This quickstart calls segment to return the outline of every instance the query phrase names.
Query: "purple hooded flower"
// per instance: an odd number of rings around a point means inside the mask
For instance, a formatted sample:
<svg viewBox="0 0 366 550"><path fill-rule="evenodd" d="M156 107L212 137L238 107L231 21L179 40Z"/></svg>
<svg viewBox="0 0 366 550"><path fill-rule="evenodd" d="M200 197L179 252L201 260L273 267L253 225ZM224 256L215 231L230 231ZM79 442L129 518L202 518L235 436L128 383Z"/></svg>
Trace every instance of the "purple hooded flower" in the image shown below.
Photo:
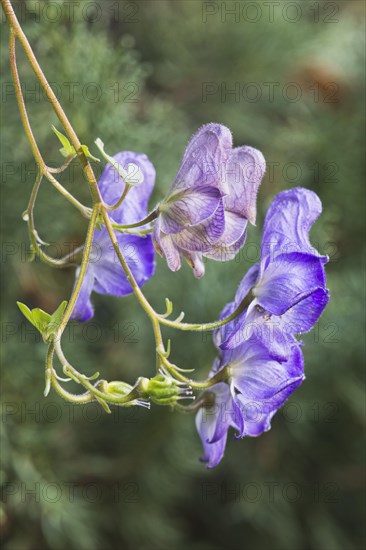
<svg viewBox="0 0 366 550"><path fill-rule="evenodd" d="M82 321L86 321L93 317L94 312L90 298L92 291L102 294L124 296L132 293L132 288L126 277L115 253L106 229L103 225L100 230L96 229L93 241L93 253L84 278L81 290L73 311L72 318ZM131 224L142 219L146 216L148 203L155 181L155 169L145 154L126 151L119 153L113 157L116 162L125 167L132 163L138 166L143 174L144 180L140 185L131 188L121 206L109 213L111 220L119 224ZM142 237L116 232L118 243L137 282L141 287L153 274L155 269L154 250L150 236ZM101 195L106 204L111 205L116 203L124 190L125 184L114 168L109 163L104 170L98 184Z"/></svg>
<svg viewBox="0 0 366 550"><path fill-rule="evenodd" d="M234 401L228 384L224 383L219 383L209 388L209 392L214 396L214 403L210 406L200 408L196 416L196 428L201 438L204 450L204 455L200 461L207 463L207 468L213 468L220 462L224 454L227 438L228 429L232 427L242 432L242 419L238 408Z"/></svg>
<svg viewBox="0 0 366 550"><path fill-rule="evenodd" d="M272 358L267 348L260 341L252 342L247 341L234 349L221 352L221 357L215 361L211 376L226 367L228 374L228 384L221 382L208 389L215 395L214 404L209 408L200 408L196 418L196 426L204 446L204 461L208 462L208 467L215 467L224 455L228 429L233 426L238 432L237 438L246 436L255 437L270 429L272 417L301 383L304 378L304 368L303 357L299 346L296 342L291 346L287 361L282 363Z"/></svg>
<svg viewBox="0 0 366 550"><path fill-rule="evenodd" d="M264 342L275 358L282 360L286 360L290 348L295 340L293 335L309 331L317 321L329 301L328 291L325 287L326 282L324 265L329 259L321 255L310 245L309 234L311 226L321 211L321 203L316 194L302 187L280 193L273 201L266 215L262 241L260 262L252 267L244 277L235 296L235 300L224 309L220 316L229 315L250 292L254 298L247 309L236 319L216 334L218 344L223 349L233 349L249 338L252 342L259 339Z"/></svg>
<svg viewBox="0 0 366 550"><path fill-rule="evenodd" d="M202 277L205 271L203 257L221 261L232 260L245 241L247 222L255 223L256 215L256 195L265 171L265 160L259 151L248 146L232 148L232 135L227 127L212 123L204 126L192 137L186 149L176 178L168 195L159 206L159 215L154 228L153 239L156 250L161 255L165 255L169 268L173 271L180 269L183 256L193 268L196 277Z"/></svg>

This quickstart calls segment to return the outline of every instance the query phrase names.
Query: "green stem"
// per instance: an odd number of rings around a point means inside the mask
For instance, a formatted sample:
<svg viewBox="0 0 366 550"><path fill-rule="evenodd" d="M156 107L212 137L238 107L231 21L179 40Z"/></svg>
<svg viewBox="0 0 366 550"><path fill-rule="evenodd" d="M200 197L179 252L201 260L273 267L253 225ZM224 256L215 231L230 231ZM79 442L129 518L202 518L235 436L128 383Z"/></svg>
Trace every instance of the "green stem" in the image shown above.
<svg viewBox="0 0 366 550"><path fill-rule="evenodd" d="M135 279L119 247L115 232L111 221L107 213L104 209L102 212L103 219L111 241L120 263L133 290L135 295L143 308L151 320L156 342L156 348L164 350L164 346L160 328L160 324L156 313L142 292ZM157 353L157 370L159 369L160 363L159 355Z"/></svg>
<svg viewBox="0 0 366 550"><path fill-rule="evenodd" d="M225 325L232 321L236 318L246 309L251 298L247 296L240 303L233 313L226 317L218 321L208 323L196 324L176 322L174 321L158 315L158 318L160 323L182 331L210 331Z"/></svg>
<svg viewBox="0 0 366 550"><path fill-rule="evenodd" d="M58 357L65 370L66 375L69 372L76 379L94 396L94 398L103 402L109 402L118 405L122 405L127 404L143 396L143 391L138 383L126 396L117 396L101 391L95 386L84 376L79 373L69 362L66 358L62 350L61 345L59 340L55 340L54 345Z"/></svg>
<svg viewBox="0 0 366 550"><path fill-rule="evenodd" d="M161 357L162 362L164 366L172 376L180 381L185 383L193 388L198 389L205 389L210 387L219 382L225 381L229 378L230 372L229 367L225 367L215 374L214 376L203 381L195 381L186 377L180 373L177 369L175 365L171 364L165 357Z"/></svg>
<svg viewBox="0 0 366 550"><path fill-rule="evenodd" d="M74 308L77 299L79 295L86 271L88 266L96 223L100 212L101 204L95 204L92 213L89 223L83 251L83 255L79 273L76 282L75 286L60 324L57 331L56 338L60 338L68 322Z"/></svg>
<svg viewBox="0 0 366 550"><path fill-rule="evenodd" d="M30 242L34 251L40 259L52 267L65 268L76 264L70 261L75 255L76 251L73 252L60 259L53 258L46 254L39 245L37 241L34 219L34 208L38 192L43 176L43 174L39 171L32 190L26 213L29 217L27 222Z"/></svg>
<svg viewBox="0 0 366 550"><path fill-rule="evenodd" d="M147 217L135 223L129 224L114 224L113 227L117 229L126 229L139 227L143 226L157 218L159 213L157 209L147 215Z"/></svg>
<svg viewBox="0 0 366 550"><path fill-rule="evenodd" d="M81 144L72 126L69 121L56 96L48 82L19 23L12 6L10 0L1 0L1 1L11 29L11 35L15 35L19 40L24 50L33 70L63 127L64 128L71 143L74 147L78 157L81 163L87 179L93 199L93 203L101 202L99 191L94 173L90 164L81 147Z"/></svg>
<svg viewBox="0 0 366 550"><path fill-rule="evenodd" d="M88 209L83 205L64 188L49 171L44 161L34 136L29 120L24 100L22 93L20 80L16 61L15 34L12 28L10 32L9 48L10 54L10 63L18 105L24 129L32 150L33 155L39 167L40 172L47 177L54 187L82 213L84 217L88 217Z"/></svg>
<svg viewBox="0 0 366 550"><path fill-rule="evenodd" d="M122 204L131 188L131 186L127 184L125 184L125 187L123 192L119 200L113 205L108 205L104 203L104 207L108 210L112 211L117 209Z"/></svg>

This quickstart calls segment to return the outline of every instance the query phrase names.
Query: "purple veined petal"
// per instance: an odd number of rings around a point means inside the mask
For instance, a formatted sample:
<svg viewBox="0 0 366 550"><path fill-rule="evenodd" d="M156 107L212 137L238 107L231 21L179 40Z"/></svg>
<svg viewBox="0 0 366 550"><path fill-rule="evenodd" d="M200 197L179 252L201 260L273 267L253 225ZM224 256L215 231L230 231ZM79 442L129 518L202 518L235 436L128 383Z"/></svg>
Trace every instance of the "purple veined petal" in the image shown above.
<svg viewBox="0 0 366 550"><path fill-rule="evenodd" d="M201 462L206 463L206 468L211 469L217 466L223 458L225 451L227 439L227 431L221 439L214 443L210 443L202 441L203 446L204 450L204 456L200 460Z"/></svg>
<svg viewBox="0 0 366 550"><path fill-rule="evenodd" d="M235 258L236 255L246 240L246 236L247 220L241 216L232 212L225 211L225 229L221 238L210 251L205 253L205 257L218 261L229 261Z"/></svg>
<svg viewBox="0 0 366 550"><path fill-rule="evenodd" d="M296 334L301 334L311 330L322 314L329 301L329 295L327 289L321 288L317 288L314 292L291 308L284 314L281 317L281 331Z"/></svg>
<svg viewBox="0 0 366 550"><path fill-rule="evenodd" d="M278 410L301 384L305 377L303 376L299 376L291 381L277 394L271 399L261 402L255 402L238 393L235 398L236 403L240 409L240 413L243 418L243 429L239 437L250 436L255 438L271 428L271 420Z"/></svg>
<svg viewBox="0 0 366 550"><path fill-rule="evenodd" d="M231 361L231 356L226 354L231 350L234 350L246 342L255 344L258 343L266 347L273 359L283 362L287 361L288 356L292 345L297 342L292 333L288 333L282 326L281 317L272 316L258 304L258 300L253 300L247 309L236 319L231 324L230 330L225 333L226 339L219 345L226 362Z"/></svg>
<svg viewBox="0 0 366 550"><path fill-rule="evenodd" d="M181 254L174 242L172 236L164 234L160 230L160 220L158 219L154 227L153 234L153 240L156 251L161 255L165 255L169 269L173 271L178 271L181 267Z"/></svg>
<svg viewBox="0 0 366 550"><path fill-rule="evenodd" d="M231 384L234 388L234 401L238 405L243 422L243 429L239 437L250 436L257 436L270 429L270 422L272 417L288 398L300 385L304 379L304 364L300 347L296 344L291 347L291 352L287 362L274 365L271 359L266 363L265 353L257 352L258 358L254 354L243 361L242 372L237 378L233 377Z"/></svg>
<svg viewBox="0 0 366 550"><path fill-rule="evenodd" d="M214 342L217 347L223 350L228 349L232 349L237 346L247 337L244 333L244 330L247 316L250 309L246 309L232 321L214 331ZM220 320L231 315L234 311L246 297L255 284L257 280L259 272L259 264L254 264L247 272L243 278L239 286L235 296L235 301L228 304L221 312L219 318Z"/></svg>
<svg viewBox="0 0 366 550"><path fill-rule="evenodd" d="M97 236L100 247L100 255L93 265L95 278L94 285L94 289L97 293L118 296L124 296L130 294L133 290L120 264L117 256L109 239L106 228L103 227ZM155 270L154 253L151 237L146 238L129 235L117 234L117 241L129 267L133 274L139 286L142 286L153 274Z"/></svg>
<svg viewBox="0 0 366 550"><path fill-rule="evenodd" d="M169 196L168 202L163 203L159 206L160 216L160 226L162 231L167 234L177 233L190 226L198 224L209 218L215 213L222 202L222 195L219 189L208 186L197 186L197 187L186 189L175 193Z"/></svg>
<svg viewBox="0 0 366 550"><path fill-rule="evenodd" d="M124 151L115 155L113 159L124 167L131 163L137 165L143 173L144 181L139 185L130 189L125 200L121 206L110 214L111 218L117 223L126 224L133 223L145 217L147 213L148 204L155 182L155 168L146 155L129 151ZM109 205L116 203L121 196L126 184L110 164L107 164L98 183L99 190L104 201Z"/></svg>
<svg viewBox="0 0 366 550"><path fill-rule="evenodd" d="M265 219L262 240L262 257L267 256L273 257L273 254L286 253L293 251L306 253L320 256L319 252L311 245L309 238L309 234L311 227L321 212L322 206L319 197L313 192L304 188L299 187L279 193L274 199L269 208ZM323 262L327 261L327 257L321 256Z"/></svg>
<svg viewBox="0 0 366 550"><path fill-rule="evenodd" d="M215 405L216 420L213 432L208 440L208 443L215 443L224 437L230 426L233 426L236 422L238 415L238 411L237 407L233 401L229 384L219 383L212 387L216 396Z"/></svg>
<svg viewBox="0 0 366 550"><path fill-rule="evenodd" d="M215 347L219 349L221 344L226 341L231 333L230 328L231 322L224 325L215 329L213 335L213 340ZM230 316L234 311L236 307L235 302L230 302L224 307L219 316L219 320L223 319Z"/></svg>
<svg viewBox="0 0 366 550"><path fill-rule="evenodd" d="M230 130L221 124L210 123L199 129L193 136L188 144L183 157L180 168L173 185L173 190L180 189L191 188L200 185L210 185L219 188L220 186L222 164L226 162L232 147L232 136Z"/></svg>
<svg viewBox="0 0 366 550"><path fill-rule="evenodd" d="M224 453L227 436L227 432L230 426L234 425L236 420L237 408L233 403L230 387L224 383L217 383L209 389L215 394L215 404L209 409L200 408L196 416L196 427L202 441L204 449L204 456L202 461L207 462L207 467L211 468L217 465L220 461Z"/></svg>
<svg viewBox="0 0 366 550"><path fill-rule="evenodd" d="M254 264L247 272L243 278L239 286L235 296L235 302L238 306L242 301L247 296L250 291L255 285L257 281L259 276L260 266L259 264Z"/></svg>
<svg viewBox="0 0 366 550"><path fill-rule="evenodd" d="M89 265L85 274L81 288L81 289L72 312L71 319L77 320L81 322L85 322L89 320L93 317L94 313L94 309L91 302L90 298L94 283L94 272L93 265ZM77 279L80 269L79 267L76 272L76 277Z"/></svg>
<svg viewBox="0 0 366 550"><path fill-rule="evenodd" d="M174 242L177 247L188 252L198 252L203 253L209 251L215 243L219 240L225 229L225 216L222 201L221 199L214 214L201 223L177 233L172 236Z"/></svg>
<svg viewBox="0 0 366 550"><path fill-rule="evenodd" d="M247 399L239 393L235 397L235 401L240 411L243 418L243 424L242 429L237 438L241 438L247 436L252 437L256 437L270 430L271 426L271 419L277 411L273 411L266 413L265 410L271 407L260 406Z"/></svg>
<svg viewBox="0 0 366 550"><path fill-rule="evenodd" d="M293 252L288 254L280 254L262 270L261 276L253 289L253 293L257 298L259 304L266 310L274 315L281 315L302 300L314 292L317 288L321 288L325 286L325 274L322 260L318 257L312 255Z"/></svg>
<svg viewBox="0 0 366 550"><path fill-rule="evenodd" d="M287 361L282 363L273 359L268 350L261 342L251 342L247 341L233 351L230 363L231 373L231 382L237 391L243 395L246 399L259 404L271 401L273 407L277 408L278 398L282 404L281 399L286 393L288 387L292 394L294 384L300 384L304 377L304 365L302 353L298 344L296 343L291 346L289 355ZM281 394L281 398L277 397ZM266 410L266 413L271 412Z"/></svg>
<svg viewBox="0 0 366 550"><path fill-rule="evenodd" d="M199 279L202 278L205 273L205 265L202 258L202 254L199 253L183 251L183 254L193 271L195 277Z"/></svg>
<svg viewBox="0 0 366 550"><path fill-rule="evenodd" d="M266 166L264 157L260 151L248 146L234 148L226 164L226 178L229 191L224 200L225 209L236 213L246 217L252 224L255 224L256 216L256 199L258 190L264 175Z"/></svg>

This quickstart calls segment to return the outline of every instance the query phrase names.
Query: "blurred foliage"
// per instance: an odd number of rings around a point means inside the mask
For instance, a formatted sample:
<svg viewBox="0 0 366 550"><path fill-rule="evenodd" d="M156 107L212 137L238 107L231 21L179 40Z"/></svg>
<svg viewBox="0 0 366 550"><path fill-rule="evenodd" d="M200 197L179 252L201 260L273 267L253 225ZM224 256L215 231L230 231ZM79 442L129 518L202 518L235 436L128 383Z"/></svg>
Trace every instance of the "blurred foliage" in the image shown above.
<svg viewBox="0 0 366 550"><path fill-rule="evenodd" d="M362 131L364 86L364 6L362 2L300 2L301 16L295 23L285 19L282 1L270 23L265 3L258 2L262 15L255 23L245 19L244 2L155 1L137 2L103 2L96 13L87 1L78 1L71 20L63 2L17 2L24 28L49 81L56 86L63 106L82 141L96 154L93 142L99 135L110 153L125 149L146 152L157 168L157 185L152 204L161 198L174 177L187 139L203 122L216 121L231 127L236 144L250 144L262 150L270 166L259 194L257 228L251 228L247 244L236 260L226 264L208 263L205 279L196 282L187 266L174 276L159 259L156 276L144 288L154 306L161 311L166 294L173 300L177 311L184 309L188 320L213 320L233 294L246 269L256 261L263 217L271 198L282 189L301 184L317 191L325 208L312 233L313 242L330 257L328 284L333 299L314 332L304 337L307 380L273 421L273 429L259 438L229 442L225 458L217 469L208 472L198 461L201 449L193 418L153 406L152 411L116 409L110 416L93 406L75 408L53 395L43 398L45 348L17 309L15 300L51 311L70 294L74 278L73 270L54 271L38 262L27 264L27 228L21 220L34 179L34 164L18 113L6 54L8 33L5 22L1 23L2 70L2 305L3 382L2 465L3 502L0 516L5 550L61 549L243 549L350 550L363 548L363 432L365 416L362 385L364 343L363 262L364 194L362 164L365 143ZM66 350L83 372L101 371L106 378L133 382L137 374L153 374L153 341L149 324L132 297L121 300L95 296L96 317L84 327L72 326L65 339ZM82 243L86 222L45 182L36 207L36 224L43 239L65 248L66 243ZM18 62L32 125L45 159L60 164L59 144L50 127L58 121L39 90L23 52L18 48ZM173 355L179 366L194 367L204 377L215 355L209 336L174 334ZM89 199L85 183L76 166L60 180L86 203ZM241 8L238 22L222 11L235 4ZM240 98L223 93L239 84ZM215 12L203 19L208 3ZM204 97L206 82L212 94ZM255 89L260 91L257 101L252 100ZM276 83L270 98L269 82ZM292 99L300 89L298 102ZM332 16L329 4L337 9Z"/></svg>

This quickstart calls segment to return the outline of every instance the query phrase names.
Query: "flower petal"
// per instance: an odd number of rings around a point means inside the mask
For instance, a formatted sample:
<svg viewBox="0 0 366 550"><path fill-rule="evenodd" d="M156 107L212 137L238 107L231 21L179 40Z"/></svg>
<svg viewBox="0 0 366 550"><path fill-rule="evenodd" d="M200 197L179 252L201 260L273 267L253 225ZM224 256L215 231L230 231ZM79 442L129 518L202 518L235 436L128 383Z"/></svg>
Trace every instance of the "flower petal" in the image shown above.
<svg viewBox="0 0 366 550"><path fill-rule="evenodd" d="M199 129L193 136L188 144L183 157L180 168L173 185L174 190L194 187L198 185L209 185L219 188L220 184L222 164L227 161L232 145L232 136L230 130L221 124L210 123Z"/></svg>
<svg viewBox="0 0 366 550"><path fill-rule="evenodd" d="M329 301L329 295L327 290L322 288L318 288L314 292L291 308L283 315L281 317L281 329L284 331L296 334L301 334L309 331L315 325Z"/></svg>
<svg viewBox="0 0 366 550"><path fill-rule="evenodd" d="M298 344L294 344L291 348L289 356L287 361L282 363L273 359L270 354L267 348L259 341L255 343L247 341L231 352L230 364L231 370L231 379L232 383L238 391L248 399L259 403L271 399L275 399L277 395L290 385L297 381L301 382L303 378L304 366L302 353Z"/></svg>
<svg viewBox="0 0 366 550"><path fill-rule="evenodd" d="M247 146L234 149L231 154L226 165L226 176L228 187L228 193L224 200L225 209L236 213L246 217L252 224L255 224L256 216L256 199L258 190L265 172L265 160L261 152L254 148Z"/></svg>
<svg viewBox="0 0 366 550"><path fill-rule="evenodd" d="M94 273L95 277L94 290L101 294L106 294L118 296L124 296L132 293L132 288L120 264L111 242L109 240L106 228L102 228L98 237L100 248L100 255L98 259L94 264ZM154 251L150 237L145 238L129 235L117 234L117 240L120 248L139 286L142 286L153 274L155 269L154 256Z"/></svg>
<svg viewBox="0 0 366 550"><path fill-rule="evenodd" d="M85 274L81 288L79 294L72 312L71 318L79 321L80 322L84 322L89 320L93 317L94 313L94 309L91 302L90 298L94 283L94 272L93 265L89 265ZM76 272L76 277L77 279L80 269L79 267Z"/></svg>
<svg viewBox="0 0 366 550"><path fill-rule="evenodd" d="M210 392L214 393L215 397L215 402L213 406L208 408L200 408L196 416L196 426L204 447L204 456L202 460L208 463L209 468L216 466L223 456L226 444L227 432L230 426L236 427L236 418L238 407L234 404L229 386L223 382L210 387Z"/></svg>
<svg viewBox="0 0 366 550"><path fill-rule="evenodd" d="M181 255L178 249L174 243L173 239L171 235L167 235L160 231L160 222L159 218L156 222L153 233L153 240L155 248L160 255L165 255L167 262L169 268L173 271L178 271L181 266Z"/></svg>
<svg viewBox="0 0 366 550"><path fill-rule="evenodd" d="M231 383L237 392L234 399L240 409L240 413L243 418L243 429L241 436L249 435L256 436L270 428L270 420L275 413L304 380L304 365L302 353L298 345L293 345L287 362L283 363L275 361L268 355L268 351L258 343L257 347L248 343L235 350L236 363L233 357Z"/></svg>
<svg viewBox="0 0 366 550"><path fill-rule="evenodd" d="M319 252L310 244L309 233L312 225L322 211L322 206L319 197L313 192L304 188L299 187L279 193L272 202L267 212L265 220L262 241L262 257L275 254L296 251L320 256ZM323 261L327 261L327 257L322 257Z"/></svg>
<svg viewBox="0 0 366 550"><path fill-rule="evenodd" d="M235 258L236 255L246 240L246 235L247 219L235 213L231 212L225 211L225 229L223 234L219 240L211 250L205 253L205 257L218 261L229 261Z"/></svg>
<svg viewBox="0 0 366 550"><path fill-rule="evenodd" d="M155 182L155 168L146 155L139 153L128 151L124 151L115 155L113 159L124 167L132 163L139 167L144 177L144 181L139 185L130 189L122 205L118 208L110 213L111 218L117 223L124 224L129 224L138 221L146 216L148 204ZM107 164L98 183L99 190L104 201L109 205L116 203L121 196L126 184L110 164Z"/></svg>
<svg viewBox="0 0 366 550"><path fill-rule="evenodd" d="M202 278L205 273L205 265L202 258L202 254L198 253L183 251L184 256L193 270L195 277L199 279Z"/></svg>
<svg viewBox="0 0 366 550"><path fill-rule="evenodd" d="M266 265L267 259L263 260L261 264L262 275L253 290L253 294L257 297L259 304L273 315L281 315L306 297L313 293L315 289L324 287L325 283L325 274L322 260L318 257L308 254L294 252L287 254L281 254Z"/></svg>
<svg viewBox="0 0 366 550"><path fill-rule="evenodd" d="M167 234L179 232L190 226L198 224L211 217L221 204L221 192L216 188L208 186L199 186L192 189L188 189L177 192L170 196L168 201L159 205L161 230Z"/></svg>
<svg viewBox="0 0 366 550"><path fill-rule="evenodd" d="M173 241L178 248L188 251L201 253L209 251L220 238L224 231L225 227L225 218L222 200L220 200L218 207L212 216L211 216L203 222L172 235Z"/></svg>
<svg viewBox="0 0 366 550"><path fill-rule="evenodd" d="M281 321L281 317L272 316L258 304L258 300L253 300L247 310L236 319L233 322L232 326L225 333L226 338L220 345L223 355L223 361L228 361L226 354L226 350L232 350L240 346L245 342L249 342L253 344L259 343L266 347L272 358L278 361L287 361L291 346L297 342L293 335L284 328Z"/></svg>

